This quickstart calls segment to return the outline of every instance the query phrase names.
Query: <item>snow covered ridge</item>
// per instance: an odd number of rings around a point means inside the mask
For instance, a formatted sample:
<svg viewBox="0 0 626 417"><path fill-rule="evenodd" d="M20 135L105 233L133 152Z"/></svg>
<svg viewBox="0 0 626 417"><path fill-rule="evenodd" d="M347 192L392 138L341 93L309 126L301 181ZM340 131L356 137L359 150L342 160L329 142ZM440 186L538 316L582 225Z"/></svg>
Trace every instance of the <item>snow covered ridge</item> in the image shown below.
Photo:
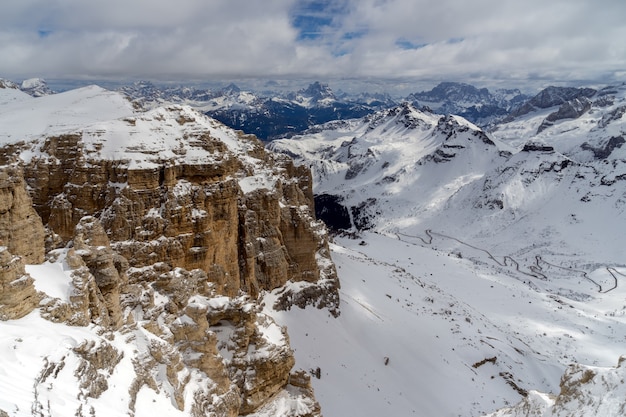
<svg viewBox="0 0 626 417"><path fill-rule="evenodd" d="M263 140L302 131L314 124L342 118L359 117L369 113L375 109L384 107L387 103L386 98L358 97L350 98L343 96L337 97L327 84L316 82L296 92L283 93L270 91L259 92L243 91L233 83L219 90L214 90L185 87L168 87L160 88L149 82L138 82L132 85L123 87L119 90L132 99L134 103L149 108L170 104L170 103L188 105L236 129L251 133Z"/></svg>
<svg viewBox="0 0 626 417"><path fill-rule="evenodd" d="M48 86L45 80L38 78L27 79L23 81L19 85L11 81L0 78L0 88L8 88L20 90L26 93L31 96L35 97L39 97L52 94L54 93Z"/></svg>
<svg viewBox="0 0 626 417"><path fill-rule="evenodd" d="M622 243L626 228L626 147L626 85L582 92L588 96L555 100L552 105L520 115L486 132L457 116L433 114L407 104L362 118L319 125L300 136L270 142L269 149L286 153L313 170L318 216L359 235L356 241L342 240L333 250L342 282L345 327L357 327L346 338L352 355L372 364L362 369L344 356L340 361L348 370L329 370L324 379L340 385L350 372L358 374L365 386L355 389L354 398L376 396L388 406L370 400L361 412L377 407L378 414L477 415L520 402L529 391L528 402L538 398L534 390L559 395L559 379L571 363L609 367L624 353L623 333L625 310L623 299L626 270ZM622 385L600 383L605 372L599 368L590 392L596 405L607 399L607 415L620 416ZM346 404L314 381L322 407L330 398L337 416L347 411ZM406 400L404 384L393 385L391 374L419 386L416 401ZM323 363L323 370L333 364L332 357L307 350L303 355L307 364ZM435 330L430 338L425 326L414 327L412 322L423 319L403 315L418 308ZM565 399L549 400L542 400L545 411L555 404L553 415L573 415L557 407ZM291 336L298 353L304 348L312 333ZM360 329L367 327L367 349L358 349ZM430 299L451 307L429 313ZM393 364L395 355L402 364L388 372L384 365L384 356ZM619 379L622 371L609 369L606 380ZM458 323L493 325L490 330L472 328ZM298 313L297 319L318 323L319 318ZM378 340L393 340L409 349L394 348ZM435 325L442 315L450 318L451 326ZM529 415L523 403L514 416ZM313 336L321 340L327 335L321 327ZM431 361L414 358L417 349ZM283 323L293 323L295 315L285 317ZM419 335L412 339L404 334L413 331ZM440 291L430 294L429 284Z"/></svg>
<svg viewBox="0 0 626 417"><path fill-rule="evenodd" d="M390 233L400 230L420 233L429 228L438 229L444 217L449 231L485 241L499 236L488 232L494 228L516 230L524 236L529 234L528 224L517 219L549 215L551 224L557 225L551 235L572 244L572 251L579 251L583 239L567 239L563 234L572 229L588 237L593 229L613 242L623 230L598 221L593 214L600 211L617 219L624 208L626 141L626 85L599 90L584 111L564 117L548 117L571 102L533 111L496 126L489 134L457 116L443 116L421 111L407 104L359 119L318 126L306 134L292 138L273 141L268 148L291 156L313 169L315 194L335 196L344 208L331 211L338 214L348 226ZM568 217L576 222L563 221Z"/></svg>
<svg viewBox="0 0 626 417"><path fill-rule="evenodd" d="M90 86L60 94L15 103L8 103L1 108L0 119L3 127L0 133L0 144L14 144L20 142L32 142L59 135L80 134L82 146L87 158L101 160L127 161L131 167L158 163L172 158L177 162L197 162L200 158L210 158L210 152L204 150L201 142L189 142L188 138L205 134L221 142L235 155L242 155L250 151L252 145L238 140L238 134L216 121L202 115L188 107L176 106L155 109L145 113L136 111L122 95L94 86ZM37 146L31 146L27 154L21 154L22 160L38 156Z"/></svg>
<svg viewBox="0 0 626 417"><path fill-rule="evenodd" d="M338 280L329 253L326 229L312 214L311 174L283 156L266 152L257 138L233 130L187 106L171 105L140 112L123 95L92 86L35 99L15 89L0 89L0 333L7 336L0 344L6 362L0 359L0 415L123 415L145 416L164 413L183 416L234 415L319 417L320 411L307 372L292 369L295 363L286 330L261 311L259 297L268 291L279 291L274 308L317 306L329 315L338 314Z"/></svg>
<svg viewBox="0 0 626 417"><path fill-rule="evenodd" d="M298 161L312 168L316 195L335 195L342 200L349 223L361 229L376 228L397 220L402 216L414 217L418 212L431 212L442 204L462 185L482 176L485 170L506 160L510 154L504 150L506 146L497 147L492 139L476 126L457 116L443 116L418 110L406 103L398 107L373 114L364 118L338 124L333 123L313 129L310 133L291 139L277 140L270 143L267 148L275 151L287 153Z"/></svg>

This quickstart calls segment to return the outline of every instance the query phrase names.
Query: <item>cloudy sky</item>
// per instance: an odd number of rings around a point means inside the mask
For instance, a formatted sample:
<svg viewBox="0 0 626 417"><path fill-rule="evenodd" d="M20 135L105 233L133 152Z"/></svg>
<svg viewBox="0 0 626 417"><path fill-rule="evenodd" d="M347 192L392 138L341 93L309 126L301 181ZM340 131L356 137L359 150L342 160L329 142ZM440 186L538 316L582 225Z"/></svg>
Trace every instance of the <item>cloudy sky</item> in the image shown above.
<svg viewBox="0 0 626 417"><path fill-rule="evenodd" d="M161 80L194 80L237 77L347 79L408 79L465 81L485 84L526 82L555 83L599 80L612 82L626 80L626 0L165 0L3 0L0 9L0 77L16 80L37 76L48 78L135 78Z"/></svg>

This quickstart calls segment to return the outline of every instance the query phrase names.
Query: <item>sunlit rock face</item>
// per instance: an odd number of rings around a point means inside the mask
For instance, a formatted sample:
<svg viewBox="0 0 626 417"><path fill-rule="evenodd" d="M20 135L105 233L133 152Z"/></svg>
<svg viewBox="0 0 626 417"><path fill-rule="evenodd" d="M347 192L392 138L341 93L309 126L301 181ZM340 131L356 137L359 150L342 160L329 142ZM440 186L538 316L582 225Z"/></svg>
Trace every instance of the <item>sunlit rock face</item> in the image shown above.
<svg viewBox="0 0 626 417"><path fill-rule="evenodd" d="M53 414L67 409L54 409L55 400L48 400L48 411L43 405L47 398L60 398L70 391L81 414L106 415L100 399L125 391L124 409L136 416L148 414L145 397L164 398L171 408L189 415L234 416L253 413L268 415L293 403L293 415L321 415L306 374L291 371L295 362L286 330L262 313L256 299L265 291L283 291L276 308L313 305L338 313L338 281L329 253L325 226L314 218L311 173L285 157L266 152L258 139L232 130L187 107L175 106L139 113L131 108L120 110L120 100L104 90L90 88L81 93L104 101L115 107L115 118L53 126L29 135L28 128L4 134L0 143L0 286L0 320L10 320L38 314L54 326L86 326L85 337L62 343L57 354L48 354L35 382L34 407ZM53 286L40 280L43 272L60 281ZM27 272L29 263L38 267L31 269L35 280Z"/></svg>

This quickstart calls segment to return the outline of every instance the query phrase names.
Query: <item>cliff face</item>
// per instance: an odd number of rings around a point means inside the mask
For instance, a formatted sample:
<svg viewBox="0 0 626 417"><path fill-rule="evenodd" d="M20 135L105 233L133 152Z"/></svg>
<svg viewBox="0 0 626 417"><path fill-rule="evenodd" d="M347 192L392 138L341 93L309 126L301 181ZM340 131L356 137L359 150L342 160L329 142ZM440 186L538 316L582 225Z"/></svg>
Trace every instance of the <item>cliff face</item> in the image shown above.
<svg viewBox="0 0 626 417"><path fill-rule="evenodd" d="M23 317L36 307L40 299L34 288L32 278L25 272L25 263L42 263L44 256L44 228L40 218L31 205L31 200L26 191L24 179L19 168L11 166L0 166L0 320L14 319Z"/></svg>
<svg viewBox="0 0 626 417"><path fill-rule="evenodd" d="M313 218L310 173L284 157L266 153L258 140L229 130L204 116L182 107L174 107L115 122L109 128L99 125L63 135L45 137L30 146L30 155L24 163L24 175L37 212L56 236L56 246L63 246L73 238L75 227L84 216L95 216L100 220L115 252L127 259L132 270L152 269L155 264L171 268L200 269L206 273L219 294L235 296L241 289L255 298L262 290L270 291L284 285L289 280L315 283L320 280L319 256L329 258L324 227ZM133 136L142 134L147 129L161 143L135 142ZM161 123L169 128L161 137L153 132ZM325 270L323 276L335 280L332 270Z"/></svg>
<svg viewBox="0 0 626 417"><path fill-rule="evenodd" d="M128 410L139 416L137 395L146 387L169 397L174 407L191 415L240 415L273 408L272 401L287 396L300 412L293 415L320 415L305 373L290 374L295 363L286 332L260 311L255 301L262 292L281 289L284 295L276 308L311 304L338 313L338 281L330 258L325 229L314 217L310 173L284 157L266 153L258 139L228 129L186 107L170 107L94 124L3 146L1 150L0 203L1 276L0 312L2 320L23 317L39 304L42 316L54 322L83 326L96 323L107 336L75 348L68 354L82 364L74 372L83 407L97 408L96 399L110 388L102 375L132 364ZM67 298L37 292L23 265L43 263L45 251L46 265L61 265L70 289ZM128 359L112 341L120 339L139 346ZM56 367L71 369L66 357Z"/></svg>

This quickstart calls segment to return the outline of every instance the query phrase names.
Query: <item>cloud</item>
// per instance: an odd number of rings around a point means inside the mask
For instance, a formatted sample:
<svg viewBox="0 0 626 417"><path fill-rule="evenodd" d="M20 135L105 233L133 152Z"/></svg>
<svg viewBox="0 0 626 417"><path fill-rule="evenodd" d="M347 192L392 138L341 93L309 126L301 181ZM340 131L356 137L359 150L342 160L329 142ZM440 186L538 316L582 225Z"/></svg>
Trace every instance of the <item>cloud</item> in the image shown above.
<svg viewBox="0 0 626 417"><path fill-rule="evenodd" d="M175 79L198 79L216 77L362 77L442 79L466 80L470 78L501 80L539 79L562 81L619 77L626 65L626 23L626 3L622 0L528 0L524 2L507 0L299 0L166 0L10 0L0 15L0 75L15 78L37 76L64 78L79 77L123 77Z"/></svg>

